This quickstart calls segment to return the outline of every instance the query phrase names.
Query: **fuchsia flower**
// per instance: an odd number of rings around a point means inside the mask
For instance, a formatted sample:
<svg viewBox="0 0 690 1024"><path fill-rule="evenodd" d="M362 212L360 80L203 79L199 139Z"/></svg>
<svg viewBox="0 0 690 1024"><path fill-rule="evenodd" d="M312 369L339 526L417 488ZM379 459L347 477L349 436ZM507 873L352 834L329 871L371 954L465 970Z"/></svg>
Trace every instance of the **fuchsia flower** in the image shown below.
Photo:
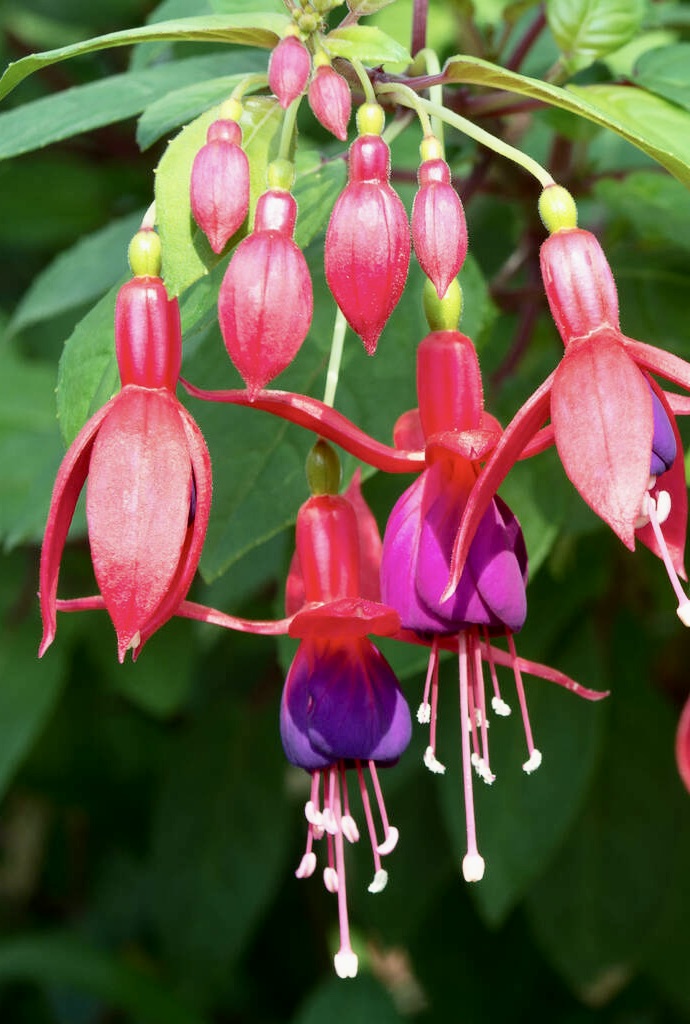
<svg viewBox="0 0 690 1024"><path fill-rule="evenodd" d="M368 354L373 354L381 332L402 294L408 271L411 247L410 230L405 209L399 197L390 185L390 151L384 140L371 129L358 137L350 146L348 183L336 202L328 226L325 243L325 270L327 282L336 302L353 330L361 336ZM358 113L358 126L362 129L376 123L382 127L380 107L366 104Z"/></svg>
<svg viewBox="0 0 690 1024"><path fill-rule="evenodd" d="M68 450L56 478L41 554L40 575L40 603L44 629L39 654L43 655L55 637L58 576L64 545L80 492L86 482L86 514L93 567L102 598L117 633L119 661L131 649L135 658L146 640L174 614L187 593L199 561L209 516L211 495L211 467L207 449L199 428L174 394L182 357L178 301L169 299L160 277L140 274L123 286L118 295L115 318L115 344L122 389L86 423ZM100 606L98 599L87 598L68 601L70 611Z"/></svg>
<svg viewBox="0 0 690 1024"><path fill-rule="evenodd" d="M288 673L281 702L280 724L282 741L288 761L312 774L311 795L304 809L308 825L306 849L296 873L299 878L309 877L317 867L313 843L326 837L327 865L323 874L325 887L339 898L340 946L333 961L339 977L355 977L358 959L350 944L347 908L344 842L355 843L360 835L349 805L347 770L356 774L373 855L374 877L368 891L379 892L386 886L387 875L380 858L394 850L399 832L389 824L376 769L395 762L406 748L411 734L410 711L392 669L366 634L391 635L401 626L396 611L362 595L360 573L363 567L371 585L372 577L367 568L377 557L380 541L366 518L361 529L353 504L345 496L319 494L308 499L297 514L296 552L286 590L288 613L303 596L304 604L291 621L288 632L302 641ZM383 839L378 837L364 774L369 771L383 830ZM353 491L361 508L362 498L356 481Z"/></svg>
<svg viewBox="0 0 690 1024"><path fill-rule="evenodd" d="M197 153L193 162L190 189L191 208L195 221L207 236L212 249L218 254L245 221L249 207L249 165L247 157L241 147L242 133L240 126L235 120L219 119L210 124L207 133L207 142Z"/></svg>
<svg viewBox="0 0 690 1024"><path fill-rule="evenodd" d="M434 137L426 137L421 145L422 161L418 173L419 189L414 200L411 219L411 226L413 245L419 264L435 286L439 299L444 296L449 286L460 270L467 254L468 244L467 227L463 207L459 196L452 184L448 164L442 159L440 142Z"/></svg>
<svg viewBox="0 0 690 1024"><path fill-rule="evenodd" d="M690 604L677 578L686 576L683 563L687 518L687 497L683 459L675 457L681 446L673 408L686 412L683 398L664 392L650 374L655 373L674 384L690 389L690 365L677 357L622 335L619 323L617 293L610 267L596 238L591 233L574 227L559 227L541 247L541 268L550 307L565 346L565 355L556 370L526 402L505 431L470 498L455 544L449 583L444 596L449 597L458 582L471 540L489 502L515 460L555 443L566 474L584 499L632 551L637 538L663 559L679 602L678 615L690 625ZM550 415L550 427L539 431Z"/></svg>
<svg viewBox="0 0 690 1024"><path fill-rule="evenodd" d="M228 353L246 383L250 396L254 395L290 364L304 341L311 323L313 308L313 295L310 275L304 256L292 238L297 212L297 204L288 190L273 187L259 196L253 231L238 246L231 259L220 288L218 304L219 324Z"/></svg>
<svg viewBox="0 0 690 1024"><path fill-rule="evenodd" d="M285 109L303 92L306 87L311 68L311 58L309 52L302 42L293 34L282 39L271 53L268 69L268 80L269 86L278 99L281 106Z"/></svg>
<svg viewBox="0 0 690 1024"><path fill-rule="evenodd" d="M308 101L311 109L318 121L340 141L346 141L351 112L352 100L348 82L328 64L323 64L317 67L308 90Z"/></svg>
<svg viewBox="0 0 690 1024"><path fill-rule="evenodd" d="M603 695L587 691L549 667L519 660L511 636L523 626L526 615L527 554L519 522L499 497L493 496L477 527L457 586L448 602L442 597L448 578L453 545L462 515L481 471L480 463L495 446L500 436L500 425L484 411L480 370L472 341L457 331L445 330L431 333L419 344L417 364L418 411L406 414L395 435L401 441L423 438L428 466L399 500L390 515L384 536L381 569L382 600L398 610L404 628L431 645L431 655L419 721L430 724L430 742L423 759L430 770L441 774L446 769L436 758L436 728L439 648L450 645L459 657L461 721L469 723L461 734L468 850L463 862L463 873L468 882L482 879L485 866L477 845L472 786L472 767L487 784L495 779L490 767L483 662L488 664L494 690L492 708L498 716L511 713L499 690L496 663L512 667L524 724L528 757L522 767L528 774L540 766L542 757L533 740L522 681L523 670L568 687L591 700ZM508 653L492 647L488 638L495 633L508 639Z"/></svg>

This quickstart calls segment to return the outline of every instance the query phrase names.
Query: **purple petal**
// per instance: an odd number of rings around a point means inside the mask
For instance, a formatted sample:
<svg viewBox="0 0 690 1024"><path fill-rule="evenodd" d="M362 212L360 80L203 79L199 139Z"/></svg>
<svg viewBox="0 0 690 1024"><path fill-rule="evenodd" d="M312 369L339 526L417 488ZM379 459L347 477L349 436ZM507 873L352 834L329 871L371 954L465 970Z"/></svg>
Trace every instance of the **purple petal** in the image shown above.
<svg viewBox="0 0 690 1024"><path fill-rule="evenodd" d="M287 759L293 764L310 772L324 768L332 763L332 759L324 756L314 749L309 738L307 717L309 702L308 686L313 664L309 646L301 642L290 667L283 690L280 711L280 730L282 743Z"/></svg>
<svg viewBox="0 0 690 1024"><path fill-rule="evenodd" d="M652 396L653 418L653 435L650 472L651 476L659 476L671 468L676 457L677 450L675 437L672 425L661 402L655 392L650 388Z"/></svg>
<svg viewBox="0 0 690 1024"><path fill-rule="evenodd" d="M333 762L343 759L375 760L381 764L398 760L411 738L411 719L409 709L392 668L371 641L364 637L344 643L328 643L316 649L308 684L309 704L307 715L309 739L313 748Z"/></svg>

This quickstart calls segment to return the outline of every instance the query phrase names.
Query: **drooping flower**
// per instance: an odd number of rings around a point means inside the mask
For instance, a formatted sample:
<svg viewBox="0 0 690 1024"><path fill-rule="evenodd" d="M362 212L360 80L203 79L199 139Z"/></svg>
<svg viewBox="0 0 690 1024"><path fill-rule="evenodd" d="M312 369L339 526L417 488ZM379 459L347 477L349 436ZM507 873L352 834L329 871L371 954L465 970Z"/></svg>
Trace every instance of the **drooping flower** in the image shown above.
<svg viewBox="0 0 690 1024"><path fill-rule="evenodd" d="M328 63L319 63L319 54L315 59L316 69L308 89L308 101L311 109L318 121L340 141L346 141L352 105L350 88L346 80Z"/></svg>
<svg viewBox="0 0 690 1024"><path fill-rule="evenodd" d="M206 235L214 252L220 253L246 219L249 206L249 165L247 157L241 147L242 131L237 119L222 118L212 122L207 131L207 141L195 156L192 168L190 191L191 210L196 222ZM241 105L236 101L228 101L236 104L241 115Z"/></svg>
<svg viewBox="0 0 690 1024"><path fill-rule="evenodd" d="M130 648L135 658L146 640L173 615L188 592L200 557L209 516L211 495L211 467L207 448L198 427L174 394L181 361L180 321L177 300L169 300L162 281L157 275L160 263L158 238L150 230L135 236L129 258L136 276L122 287L118 295L115 318L115 345L122 389L86 423L70 447L59 470L52 497L41 555L39 592L44 633L38 654L43 655L55 637L58 577L63 550L79 495L85 483L88 532L93 568L103 601L116 629L120 662ZM92 599L71 600L70 610L93 607Z"/></svg>
<svg viewBox="0 0 690 1024"><path fill-rule="evenodd" d="M238 245L230 261L219 291L218 308L219 323L228 354L246 383L250 396L254 395L290 364L304 341L311 323L313 308L312 284L305 258L292 238L298 209L295 199L285 187L271 187L258 200L253 231ZM282 173L282 166L278 166L276 174Z"/></svg>
<svg viewBox="0 0 690 1024"><path fill-rule="evenodd" d="M411 723L409 709L392 669L367 634L390 635L398 631L401 621L394 610L361 595L360 571L363 563L362 542L372 555L370 523L360 530L354 506L345 496L318 492L303 504L297 518L296 550L286 591L288 611L299 598L305 601L290 623L289 634L301 640L283 689L280 718L281 736L288 761L312 774L311 792L304 810L308 825L306 849L295 874L301 879L312 875L316 868L315 842L326 837L327 863L323 875L325 887L339 899L340 945L333 962L339 977L355 977L358 959L351 947L347 909L345 843L357 842L360 833L350 808L347 771L356 775L373 856L374 877L368 891L375 893L384 889L388 877L380 859L395 848L399 831L389 824L376 768L396 762L410 741ZM378 834L364 772L369 772L383 834Z"/></svg>
<svg viewBox="0 0 690 1024"><path fill-rule="evenodd" d="M586 502L632 551L638 538L663 560L678 599L678 615L690 625L690 604L677 578L686 576L683 563L687 520L687 497L683 460L674 456L681 444L673 410L687 411L681 398L663 391L651 373L690 390L690 365L677 357L622 335L619 323L617 294L611 270L599 243L590 232L576 228L574 205L565 191L554 185L543 192L541 208L546 224L553 232L541 249L542 274L550 307L566 349L558 368L525 403L505 431L471 496L454 548L450 579L446 594L457 584L472 536L493 494L513 463L529 449L533 454L554 442L567 475ZM550 426L540 430L550 416Z"/></svg>
<svg viewBox="0 0 690 1024"><path fill-rule="evenodd" d="M268 78L269 86L285 110L305 89L308 81L311 68L311 58L309 52L302 42L294 35L289 35L282 39L271 53L268 70Z"/></svg>
<svg viewBox="0 0 690 1024"><path fill-rule="evenodd" d="M496 664L508 664L513 670L526 738L527 758L522 767L529 774L541 765L542 756L534 743L526 705L522 675L525 664L517 656L512 635L523 626L526 615L527 554L519 522L501 498L493 496L476 529L458 583L450 599L444 599L455 537L467 503L481 473L481 462L499 441L500 427L484 410L479 366L472 341L456 330L440 330L427 335L418 348L417 375L419 410L405 416L396 433L400 441L423 435L428 466L398 501L389 518L384 536L381 569L382 600L398 610L403 628L413 633L408 639L430 643L431 653L423 700L417 715L421 722L430 724L430 741L423 760L433 773L446 771L436 756L436 724L438 689L439 648L447 647L457 651L459 662L460 716L467 727L461 730L463 777L468 848L462 864L466 881L479 881L484 875L484 861L478 850L472 784L472 767L487 784L495 780L489 761L488 726L483 663L487 662L494 690L491 706L498 716L511 713L499 690ZM531 664L528 670L592 698L596 695L546 666ZM492 646L489 637L502 634L508 641L508 653Z"/></svg>
<svg viewBox="0 0 690 1024"><path fill-rule="evenodd" d="M451 183L450 169L442 156L441 144L434 136L424 138L420 148L422 160L418 173L419 188L413 203L411 222L412 239L415 253L421 267L433 283L440 298L444 296L450 284L458 274L466 257L468 245L467 227L463 208L459 195Z"/></svg>
<svg viewBox="0 0 690 1024"><path fill-rule="evenodd" d="M381 332L402 294L408 271L411 247L409 222L402 201L390 185L390 150L380 135L383 125L383 113L377 104L364 104L357 113L360 135L350 146L348 183L336 202L328 226L324 249L326 279L336 302L353 330L360 335L369 354L374 352Z"/></svg>

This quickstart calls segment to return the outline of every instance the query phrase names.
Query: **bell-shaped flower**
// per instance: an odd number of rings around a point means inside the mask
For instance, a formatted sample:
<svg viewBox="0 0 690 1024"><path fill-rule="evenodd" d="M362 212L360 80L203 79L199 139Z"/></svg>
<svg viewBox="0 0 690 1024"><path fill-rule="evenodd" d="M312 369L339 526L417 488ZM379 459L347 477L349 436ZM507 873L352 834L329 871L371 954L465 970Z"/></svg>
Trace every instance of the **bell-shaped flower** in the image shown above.
<svg viewBox="0 0 690 1024"><path fill-rule="evenodd" d="M327 63L318 65L309 86L308 93L309 106L319 122L339 140L346 141L352 104L350 87L345 79Z"/></svg>
<svg viewBox="0 0 690 1024"><path fill-rule="evenodd" d="M211 465L206 445L194 420L178 400L174 391L181 363L181 339L178 303L169 299L162 281L156 274L140 273L122 287L118 295L115 318L115 344L122 389L86 423L68 450L55 482L41 554L39 594L44 631L39 653L43 655L55 637L58 578L62 554L79 495L86 483L86 513L92 562L101 597L67 601L70 611L105 606L116 629L120 662L130 648L135 658L148 638L175 613L189 590L201 553L209 516L211 496ZM143 263L134 246L133 269Z"/></svg>
<svg viewBox="0 0 690 1024"><path fill-rule="evenodd" d="M303 92L307 85L311 68L311 57L308 50L300 40L294 35L289 35L282 39L271 53L268 69L268 79L269 87L278 99L281 106L285 109Z"/></svg>
<svg viewBox="0 0 690 1024"><path fill-rule="evenodd" d="M258 200L253 231L238 246L231 259L220 288L218 303L219 323L228 354L244 380L251 397L288 366L296 355L309 330L313 309L313 295L310 275L304 256L292 238L298 206L288 190L270 187Z"/></svg>
<svg viewBox="0 0 690 1024"><path fill-rule="evenodd" d="M677 577L685 578L684 553L687 519L687 496L683 459L674 457L681 445L673 410L688 412L683 397L662 391L651 373L690 390L690 365L677 357L624 336L620 330L617 294L612 272L599 243L590 232L575 228L571 215L550 220L550 205L558 205L563 190L554 185L544 191L542 208L546 222L554 231L541 248L542 275L551 310L566 350L556 370L525 403L505 431L471 496L455 546L448 592L457 584L471 539L493 494L516 459L555 444L566 474L587 503L632 551L638 538L663 560L677 596L679 618L690 625L690 604ZM666 457L657 457L660 445ZM550 416L550 426L540 430Z"/></svg>
<svg viewBox="0 0 690 1024"><path fill-rule="evenodd" d="M241 147L242 133L237 121L229 119L218 119L210 125L207 132L207 141L195 156L192 168L190 191L191 210L196 222L206 235L214 252L220 253L230 239L238 230L246 219L249 207L249 165L247 157Z"/></svg>
<svg viewBox="0 0 690 1024"><path fill-rule="evenodd" d="M500 436L500 425L484 410L479 366L472 341L455 330L434 331L419 345L417 366L418 412L406 415L395 434L401 441L422 434L428 466L399 499L389 518L384 536L381 569L381 599L399 611L402 627L414 634L408 639L431 643L431 654L423 701L418 712L419 721L430 725L430 741L423 758L429 770L442 774L446 769L436 756L436 730L439 648L449 646L459 654L460 721L467 723L461 735L467 838L467 853L462 864L466 881L479 881L484 875L484 861L478 851L472 785L472 766L486 784L494 781L489 755L487 710L482 663L488 664L494 689L492 708L498 716L511 713L500 692L495 665L506 664L512 667L525 730L527 758L522 767L530 774L543 760L533 741L521 672L527 670L590 697L595 696L550 668L520 661L515 650L513 634L521 629L526 617L527 554L519 522L505 503L493 495L477 527L456 587L450 597L445 596L455 538L471 493L481 475L481 463L494 448ZM493 647L488 638L495 634L507 637L508 652Z"/></svg>
<svg viewBox="0 0 690 1024"><path fill-rule="evenodd" d="M392 669L367 634L390 635L397 632L401 623L396 611L361 595L360 571L368 556L361 551L363 543L372 555L370 523L359 524L354 505L343 495L317 494L306 501L298 514L296 538L297 558L292 563L287 592L289 606L300 593L305 603L290 622L289 633L301 641L289 671L282 696L280 722L282 741L288 761L312 774L310 797L306 804L307 846L296 873L302 879L316 871L315 841L326 838L327 864L323 873L324 885L339 898L340 945L333 962L339 977L353 977L357 972L357 957L351 946L347 910L345 844L358 841L359 831L349 803L347 771L355 773L373 856L374 876L369 892L380 892L388 880L381 858L394 849L399 832L389 823L376 768L396 762L408 744L411 733L410 711ZM378 833L364 772L369 772L382 834Z"/></svg>
<svg viewBox="0 0 690 1024"><path fill-rule="evenodd" d="M467 225L461 200L451 181L450 169L442 157L440 143L433 136L424 139L421 146L422 160L418 173L419 188L414 199L411 218L411 228L414 251L421 267L434 284L439 298L443 297L464 263L468 247Z"/></svg>
<svg viewBox="0 0 690 1024"><path fill-rule="evenodd" d="M401 200L390 184L390 153L387 143L374 130L360 135L350 146L348 183L336 201L327 230L324 249L326 279L335 300L352 329L361 337L369 354L374 353L380 333L402 295L408 271L411 247L410 230L406 212ZM366 104L358 113L358 127L382 127L382 121L377 121L378 106Z"/></svg>

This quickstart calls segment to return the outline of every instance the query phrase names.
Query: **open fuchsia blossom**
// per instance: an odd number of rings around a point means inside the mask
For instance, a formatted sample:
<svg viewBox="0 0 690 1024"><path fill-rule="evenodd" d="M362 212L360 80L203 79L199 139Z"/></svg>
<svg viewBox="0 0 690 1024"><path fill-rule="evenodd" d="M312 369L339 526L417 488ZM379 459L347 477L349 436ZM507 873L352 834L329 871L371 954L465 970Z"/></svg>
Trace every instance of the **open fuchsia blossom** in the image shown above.
<svg viewBox="0 0 690 1024"><path fill-rule="evenodd" d="M159 243L152 231L141 231L130 246L130 260L135 277L119 290L115 319L115 345L122 389L85 424L66 454L55 483L41 554L40 600L44 631L39 653L43 655L55 637L58 576L64 545L80 492L86 482L86 510L92 562L103 603L115 626L120 662L130 648L135 658L146 640L174 614L189 590L201 553L209 517L211 494L211 465L205 442L193 419L174 394L182 359L178 301L169 299L158 273L160 266ZM100 606L90 598L69 601L70 610Z"/></svg>
<svg viewBox="0 0 690 1024"><path fill-rule="evenodd" d="M193 162L190 189L191 208L195 221L207 236L213 251L219 254L246 219L249 207L249 162L241 147L242 131L238 121L242 111L241 103L230 100L228 104L228 116L212 122L207 131L207 142L197 153Z"/></svg>
<svg viewBox="0 0 690 1024"><path fill-rule="evenodd" d="M552 185L543 192L539 211L552 234L541 247L541 268L549 304L566 349L560 364L517 413L490 457L472 495L454 545L450 577L444 596L449 597L458 583L472 538L494 493L516 459L555 444L564 469L581 496L632 551L638 538L663 560L678 601L677 615L690 626L690 603L677 577L685 578L684 553L687 522L687 494L683 459L675 455L682 450L673 408L685 413L686 405L680 397L663 391L651 375L655 374L690 390L690 365L674 355L624 336L620 330L617 293L610 267L598 241L590 232L577 228L575 206L567 191ZM540 430L550 415L551 425Z"/></svg>
<svg viewBox="0 0 690 1024"><path fill-rule="evenodd" d="M303 596L304 604L291 621L289 633L301 641L286 680L281 703L280 724L283 745L288 761L312 774L311 794L304 811L308 824L307 847L296 873L299 878L309 877L317 867L313 843L326 837L327 861L323 876L325 887L339 898L340 946L333 962L339 977L355 977L358 964L350 942L347 907L344 844L358 841L359 831L349 805L347 770L356 774L373 855L374 877L368 891L381 892L388 879L380 858L394 850L399 832L389 824L376 768L396 762L407 746L411 735L410 711L392 669L366 634L391 635L401 626L396 611L362 595L361 568L377 558L381 546L367 509L361 527L355 506L347 497L328 492L339 476L336 454L320 441L310 456L308 472L314 493L302 506L297 516L296 551L286 589L288 614ZM369 771L383 830L382 839L377 834L364 772ZM362 508L363 500L355 482L356 501ZM373 578L365 568L369 586Z"/></svg>
<svg viewBox="0 0 690 1024"><path fill-rule="evenodd" d="M269 189L260 196L257 204L253 231L236 247L220 287L218 306L219 323L228 354L246 383L250 395L254 395L289 365L299 350L309 330L313 311L313 295L310 275L304 256L292 238L297 214L297 204L288 190L292 179L292 165L285 161L276 161L269 168Z"/></svg>
<svg viewBox="0 0 690 1024"><path fill-rule="evenodd" d="M380 136L383 126L383 112L377 104L365 104L357 111L357 122L360 135L350 146L348 183L336 202L329 221L324 248L326 279L336 302L353 330L361 337L368 353L374 354L379 336L403 292L408 271L411 247L410 230L406 212L401 200L390 184L390 153L388 145Z"/></svg>

